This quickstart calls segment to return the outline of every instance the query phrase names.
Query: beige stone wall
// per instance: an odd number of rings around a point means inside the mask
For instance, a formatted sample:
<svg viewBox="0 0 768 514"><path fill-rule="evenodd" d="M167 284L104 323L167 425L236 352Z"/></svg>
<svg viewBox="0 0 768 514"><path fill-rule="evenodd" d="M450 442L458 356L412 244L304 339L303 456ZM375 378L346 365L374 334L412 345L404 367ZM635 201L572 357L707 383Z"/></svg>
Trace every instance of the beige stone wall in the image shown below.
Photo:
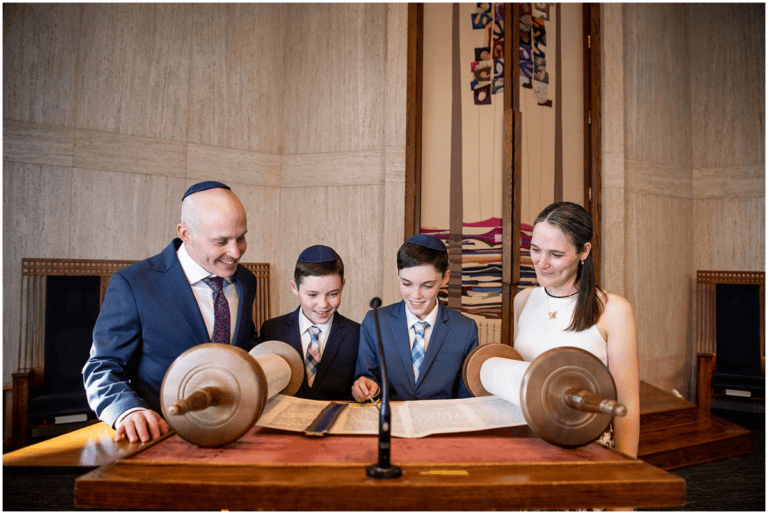
<svg viewBox="0 0 768 514"><path fill-rule="evenodd" d="M696 269L764 270L765 224L764 13L762 5L725 5L603 4L603 184L604 284L607 289L628 298L634 307L639 331L641 379L666 389L675 388L692 399L696 398L691 379L695 364L694 317Z"/></svg>
<svg viewBox="0 0 768 514"><path fill-rule="evenodd" d="M3 215L3 385L9 387L18 354L20 265L22 257L125 259L142 259L161 251L174 236L183 191L198 180L213 179L228 183L243 201L249 218L248 249L243 260L272 264L272 316L296 308L287 283L300 250L313 243L331 244L343 255L347 268L347 286L342 313L361 321L372 295L392 300L396 292L393 275L395 251L402 240L405 130L405 84L407 25L407 5L323 4L316 5L262 4L75 4L31 5L13 4L4 8Z"/></svg>
<svg viewBox="0 0 768 514"><path fill-rule="evenodd" d="M296 4L287 6L286 26L295 37L287 37L285 51L286 71L284 83L285 104L283 124L283 172L281 182L277 274L277 314L294 310L299 302L289 289L297 256L307 245L322 244L332 246L344 260L346 283L340 313L361 322L373 296L380 296L386 304L396 299L395 254L403 239L405 146L405 111L407 40L407 6L380 4Z"/></svg>

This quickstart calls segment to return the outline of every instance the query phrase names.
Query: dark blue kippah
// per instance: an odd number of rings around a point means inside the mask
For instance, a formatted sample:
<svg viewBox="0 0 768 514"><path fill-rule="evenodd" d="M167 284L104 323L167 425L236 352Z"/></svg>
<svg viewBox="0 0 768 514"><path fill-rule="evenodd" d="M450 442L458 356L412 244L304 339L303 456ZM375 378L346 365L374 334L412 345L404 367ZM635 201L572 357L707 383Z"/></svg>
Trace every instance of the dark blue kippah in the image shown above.
<svg viewBox="0 0 768 514"><path fill-rule="evenodd" d="M437 238L433 236L426 234L416 234L407 240L408 243L416 244L437 251L446 252L447 250L443 242Z"/></svg>
<svg viewBox="0 0 768 514"><path fill-rule="evenodd" d="M230 190L230 187L220 182L214 181L205 181L196 184L190 187L185 193L182 198L182 201L188 196L195 193L210 189L219 188Z"/></svg>
<svg viewBox="0 0 768 514"><path fill-rule="evenodd" d="M330 247L322 245L316 245L309 247L302 252L299 257L299 261L307 263L318 263L334 261L339 258L338 254Z"/></svg>

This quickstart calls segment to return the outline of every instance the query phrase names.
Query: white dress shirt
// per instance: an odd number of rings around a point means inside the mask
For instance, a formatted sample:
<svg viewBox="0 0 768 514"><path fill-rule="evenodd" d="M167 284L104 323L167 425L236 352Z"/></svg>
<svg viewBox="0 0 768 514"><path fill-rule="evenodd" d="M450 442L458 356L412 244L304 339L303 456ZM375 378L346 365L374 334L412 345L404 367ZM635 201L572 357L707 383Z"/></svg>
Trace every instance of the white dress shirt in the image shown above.
<svg viewBox="0 0 768 514"><path fill-rule="evenodd" d="M204 278L216 276L207 271L190 257L186 250L185 243L181 244L177 254L183 270L189 282L205 322L209 337L209 343L212 339L213 335L215 317L214 312L213 289L202 281ZM230 315L230 344L234 336L237 320L237 315L239 303L239 297L236 286L232 283L232 277L224 278L223 285L224 293L229 305Z"/></svg>
<svg viewBox="0 0 768 514"><path fill-rule="evenodd" d="M433 308L424 320L420 319L409 310L407 303L405 304L409 338L411 350L413 350L413 345L415 337L415 333L414 324L420 321L425 321L429 323L429 327L425 329L424 338L424 347L425 355L431 335L435 325L438 311L437 300Z"/></svg>
<svg viewBox="0 0 768 514"><path fill-rule="evenodd" d="M334 313L325 324L316 324L311 322L306 316L300 308L299 310L299 327L301 336L302 352L302 356L306 361L307 350L310 343L311 339L308 329L314 325L321 330L321 332L318 337L319 347L319 357L322 358L324 349L333 321Z"/></svg>

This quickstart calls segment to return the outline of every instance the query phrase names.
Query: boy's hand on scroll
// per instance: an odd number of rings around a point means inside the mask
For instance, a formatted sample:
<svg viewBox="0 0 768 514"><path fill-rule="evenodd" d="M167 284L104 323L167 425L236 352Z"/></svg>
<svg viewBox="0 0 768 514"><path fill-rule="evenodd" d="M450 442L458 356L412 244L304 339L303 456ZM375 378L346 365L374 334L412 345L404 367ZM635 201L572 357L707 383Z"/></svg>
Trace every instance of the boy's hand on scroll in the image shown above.
<svg viewBox="0 0 768 514"><path fill-rule="evenodd" d="M366 377L360 377L354 384L352 388L352 394L357 402L365 402L370 397L372 398L379 394L379 385L374 381Z"/></svg>

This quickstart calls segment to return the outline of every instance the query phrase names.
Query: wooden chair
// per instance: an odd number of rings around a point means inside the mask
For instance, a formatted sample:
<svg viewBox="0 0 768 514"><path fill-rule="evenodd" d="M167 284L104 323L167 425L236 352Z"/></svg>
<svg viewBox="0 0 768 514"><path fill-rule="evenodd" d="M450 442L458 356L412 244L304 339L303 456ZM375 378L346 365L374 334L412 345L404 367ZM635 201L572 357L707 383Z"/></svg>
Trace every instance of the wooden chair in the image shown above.
<svg viewBox="0 0 768 514"><path fill-rule="evenodd" d="M112 273L134 262L126 260L35 259L24 258L22 262L21 325L17 372L13 374L12 429L12 443L15 449L28 445L31 428L54 429L57 419L64 422L64 416L85 414L86 419L96 419L88 405L82 381L81 371L89 354L93 328ZM254 323L257 329L270 317L270 299L269 290L270 268L268 263L243 263L257 278L257 294L253 308Z"/></svg>
<svg viewBox="0 0 768 514"><path fill-rule="evenodd" d="M765 367L765 273L741 271L701 271L697 271L696 307L697 387L699 407L707 412L711 410L713 393L717 397L724 396L723 391L739 395L741 391L764 401ZM742 306L736 305L739 301L743 302ZM720 364L717 358L720 352Z"/></svg>

